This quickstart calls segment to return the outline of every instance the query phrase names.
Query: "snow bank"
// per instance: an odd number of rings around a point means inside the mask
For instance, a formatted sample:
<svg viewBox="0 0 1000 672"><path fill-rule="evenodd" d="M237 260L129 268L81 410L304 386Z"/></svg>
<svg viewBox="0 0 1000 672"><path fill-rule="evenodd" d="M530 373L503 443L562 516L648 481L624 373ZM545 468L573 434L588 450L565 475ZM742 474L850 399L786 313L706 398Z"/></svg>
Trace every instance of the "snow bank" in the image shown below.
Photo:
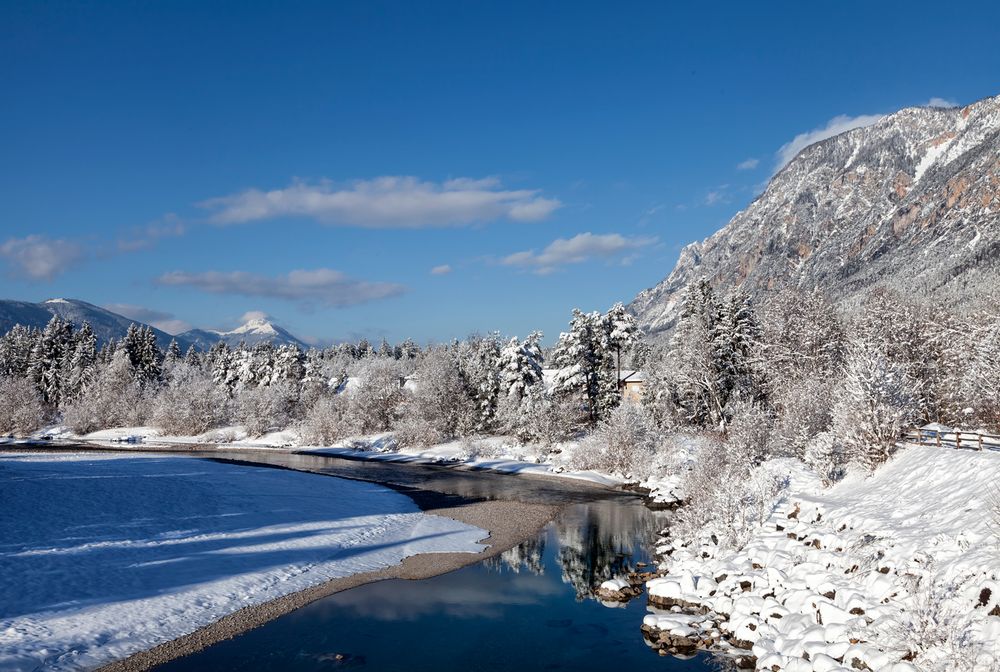
<svg viewBox="0 0 1000 672"><path fill-rule="evenodd" d="M572 470L544 455L539 448L521 444L507 437L485 437L469 440L458 440L427 447L400 447L388 434L351 439L338 446L301 446L298 450L314 453L338 455L382 461L415 464L449 464L504 473L551 476L579 480L606 486L616 486L625 483L624 479L596 471Z"/></svg>
<svg viewBox="0 0 1000 672"><path fill-rule="evenodd" d="M421 513L408 497L376 485L283 470L237 466L190 458L141 455L82 455L60 454L3 455L0 461L0 670L71 669L95 667L190 632L244 606L261 603L332 579L390 566L413 554L444 551L479 552L488 532L450 519Z"/></svg>
<svg viewBox="0 0 1000 672"><path fill-rule="evenodd" d="M651 604L659 608L708 612L729 645L752 651L759 669L777 670L858 668L995 670L1000 661L997 638L1000 628L1000 544L992 512L1000 479L1000 455L921 446L908 448L869 477L854 475L827 491L802 479L793 479L792 491L740 552L714 558L710 547L665 545L661 550L669 554L660 567L667 575L647 583ZM675 615L649 616L645 624L652 628L674 628ZM817 660L830 662L827 667L816 668Z"/></svg>

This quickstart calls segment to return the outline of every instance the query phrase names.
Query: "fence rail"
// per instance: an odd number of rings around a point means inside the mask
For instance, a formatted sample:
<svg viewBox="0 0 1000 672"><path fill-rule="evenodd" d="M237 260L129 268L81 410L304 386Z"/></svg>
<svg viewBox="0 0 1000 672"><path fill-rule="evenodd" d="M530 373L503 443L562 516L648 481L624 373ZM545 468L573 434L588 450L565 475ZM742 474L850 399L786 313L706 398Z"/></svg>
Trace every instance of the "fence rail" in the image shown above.
<svg viewBox="0 0 1000 672"><path fill-rule="evenodd" d="M1000 450L1000 435L989 434L952 429L912 428L903 431L902 440L912 443L942 447L949 447L958 449L987 450Z"/></svg>

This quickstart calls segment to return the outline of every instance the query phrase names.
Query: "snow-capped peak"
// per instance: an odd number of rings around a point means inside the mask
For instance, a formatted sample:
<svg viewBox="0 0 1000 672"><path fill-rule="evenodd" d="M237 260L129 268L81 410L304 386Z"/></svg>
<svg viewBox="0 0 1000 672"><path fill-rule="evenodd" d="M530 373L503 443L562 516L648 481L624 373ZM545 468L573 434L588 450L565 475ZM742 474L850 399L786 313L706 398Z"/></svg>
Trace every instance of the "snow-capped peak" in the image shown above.
<svg viewBox="0 0 1000 672"><path fill-rule="evenodd" d="M243 334L248 333L274 335L278 333L275 327L268 320L261 318L255 318L249 320L239 327L229 332L231 334Z"/></svg>

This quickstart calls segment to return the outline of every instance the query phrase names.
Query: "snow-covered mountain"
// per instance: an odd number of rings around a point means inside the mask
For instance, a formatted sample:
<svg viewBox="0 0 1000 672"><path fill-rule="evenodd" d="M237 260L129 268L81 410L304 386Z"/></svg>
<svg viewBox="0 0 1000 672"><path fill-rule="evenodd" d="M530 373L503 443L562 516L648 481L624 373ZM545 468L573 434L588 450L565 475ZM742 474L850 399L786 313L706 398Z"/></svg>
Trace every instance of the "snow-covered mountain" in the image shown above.
<svg viewBox="0 0 1000 672"><path fill-rule="evenodd" d="M130 325L149 326L143 323L81 300L57 298L38 303L9 300L0 300L0 336L16 324L39 328L43 328L55 314L71 322L78 328L85 322L89 322L99 342L103 343L111 338L120 339L125 335ZM150 326L157 338L158 345L165 349L174 338L183 351L192 345L201 350L206 350L222 340L233 348L241 342L251 345L267 341L276 345L293 344L305 350L310 347L283 328L262 317L254 316L232 331L218 331L195 329L174 336Z"/></svg>
<svg viewBox="0 0 1000 672"><path fill-rule="evenodd" d="M85 322L89 322L99 342L103 343L112 338L121 339L126 333L130 325L134 323L138 326L148 326L136 320L131 319L95 305L75 299L54 298L40 303L34 303L10 300L0 300L0 334L5 333L16 324L32 327L43 328L55 314L71 322L78 328ZM173 336L150 326L156 336L158 345L162 348L167 348ZM179 335L177 339L182 348L186 348L190 342Z"/></svg>
<svg viewBox="0 0 1000 672"><path fill-rule="evenodd" d="M640 293L629 306L645 331L655 335L669 330L676 321L684 287L702 276L721 289L739 286L757 296L788 286L810 289L820 287L837 300L846 300L878 282L906 291L930 293L961 302L1000 285L1000 95L962 108L907 108L871 124L808 146L772 178L765 191L714 236L685 247L674 270L659 284Z"/></svg>
<svg viewBox="0 0 1000 672"><path fill-rule="evenodd" d="M254 318L248 320L238 328L227 332L198 329L194 329L183 333L177 336L195 344L198 349L206 350L221 341L233 347L242 342L248 345L252 345L263 342L270 342L276 345L292 344L304 349L310 347L285 329L272 323L265 318Z"/></svg>

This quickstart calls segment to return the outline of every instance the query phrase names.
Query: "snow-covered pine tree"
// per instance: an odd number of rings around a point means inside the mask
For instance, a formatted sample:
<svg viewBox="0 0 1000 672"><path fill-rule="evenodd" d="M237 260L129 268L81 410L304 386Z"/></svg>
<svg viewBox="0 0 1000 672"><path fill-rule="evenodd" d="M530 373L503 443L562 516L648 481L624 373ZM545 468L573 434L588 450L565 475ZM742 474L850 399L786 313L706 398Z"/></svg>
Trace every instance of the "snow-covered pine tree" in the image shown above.
<svg viewBox="0 0 1000 672"><path fill-rule="evenodd" d="M599 421L603 409L613 405L606 403L610 394L617 395L617 382L608 379L607 371L613 368L613 361L606 341L602 315L598 312L586 313L574 308L569 331L562 333L552 353L551 360L557 368L553 383L553 393L564 397L578 395L585 405L590 422ZM609 382L613 387L607 390Z"/></svg>
<svg viewBox="0 0 1000 672"><path fill-rule="evenodd" d="M102 345L98 355L99 364L108 365L112 362L119 343L114 338L110 338Z"/></svg>
<svg viewBox="0 0 1000 672"><path fill-rule="evenodd" d="M621 369L622 354L627 353L638 340L640 336L640 332L636 320L625 308L623 304L618 302L603 316L606 344L614 353L616 366L616 377L619 381L621 377Z"/></svg>
<svg viewBox="0 0 1000 672"><path fill-rule="evenodd" d="M45 403L57 407L61 398L64 358L72 340L72 324L63 320L58 316L53 316L37 339L30 358L28 377L35 385Z"/></svg>
<svg viewBox="0 0 1000 672"><path fill-rule="evenodd" d="M530 387L542 382L542 365L543 359L540 344L542 333L534 331L523 342L514 337L501 350L497 363L500 373L503 394L520 400L526 395Z"/></svg>
<svg viewBox="0 0 1000 672"><path fill-rule="evenodd" d="M172 338L164 355L163 366L167 370L183 360L183 356L180 347L175 338Z"/></svg>
<svg viewBox="0 0 1000 672"><path fill-rule="evenodd" d="M159 380L161 373L162 354L157 346L154 332L147 326L140 327L133 322L129 327L119 346L126 354L136 380L141 385L151 384Z"/></svg>
<svg viewBox="0 0 1000 672"><path fill-rule="evenodd" d="M688 288L686 292L680 319L672 338L668 355L670 383L673 392L663 398L672 398L678 403L680 414L687 423L699 426L719 426L724 420L724 392L719 386L719 354L716 348L715 332L721 319L721 308L709 283L703 279Z"/></svg>
<svg viewBox="0 0 1000 672"><path fill-rule="evenodd" d="M717 387L723 407L727 407L731 400L740 400L755 404L765 403L768 395L766 375L762 362L763 340L763 331L748 293L736 289L723 303L712 335L717 371Z"/></svg>
<svg viewBox="0 0 1000 672"><path fill-rule="evenodd" d="M356 352L355 356L359 359L366 359L374 355L374 349L368 339L362 338L359 342L356 348Z"/></svg>
<svg viewBox="0 0 1000 672"><path fill-rule="evenodd" d="M283 344L277 348L274 354L274 363L272 371L270 384L275 384L279 382L285 382L298 385L305 376L305 355L297 345L291 344Z"/></svg>
<svg viewBox="0 0 1000 672"><path fill-rule="evenodd" d="M150 327L146 326L141 331L140 363L136 371L143 383L154 383L160 381L162 370L163 352L158 348L155 334Z"/></svg>
<svg viewBox="0 0 1000 672"><path fill-rule="evenodd" d="M212 345L206 356L206 369L210 371L214 383L219 386L225 388L231 392L236 381L236 379L231 372L233 368L232 363L233 355L227 343L220 341Z"/></svg>
<svg viewBox="0 0 1000 672"><path fill-rule="evenodd" d="M199 353L194 344L190 344L184 356L184 363L192 367L201 368L203 364L203 359L201 354Z"/></svg>
<svg viewBox="0 0 1000 672"><path fill-rule="evenodd" d="M85 321L80 330L76 335L72 353L66 373L65 388L63 399L75 399L86 389L96 373L95 369L97 362L97 339L89 323Z"/></svg>
<svg viewBox="0 0 1000 672"><path fill-rule="evenodd" d="M413 360L420 354L420 348L414 341L407 337L399 346L400 350L401 358Z"/></svg>
<svg viewBox="0 0 1000 672"><path fill-rule="evenodd" d="M495 428L497 412L502 388L499 361L502 345L499 334L493 333L486 336L474 336L462 342L455 349L461 378L467 389L469 395L475 402L475 410L472 417L468 418L463 425L463 430L467 432L488 433Z"/></svg>
<svg viewBox="0 0 1000 672"><path fill-rule="evenodd" d="M16 378L27 377L32 351L41 333L37 329L29 328L20 324L15 324L0 340L0 375Z"/></svg>

